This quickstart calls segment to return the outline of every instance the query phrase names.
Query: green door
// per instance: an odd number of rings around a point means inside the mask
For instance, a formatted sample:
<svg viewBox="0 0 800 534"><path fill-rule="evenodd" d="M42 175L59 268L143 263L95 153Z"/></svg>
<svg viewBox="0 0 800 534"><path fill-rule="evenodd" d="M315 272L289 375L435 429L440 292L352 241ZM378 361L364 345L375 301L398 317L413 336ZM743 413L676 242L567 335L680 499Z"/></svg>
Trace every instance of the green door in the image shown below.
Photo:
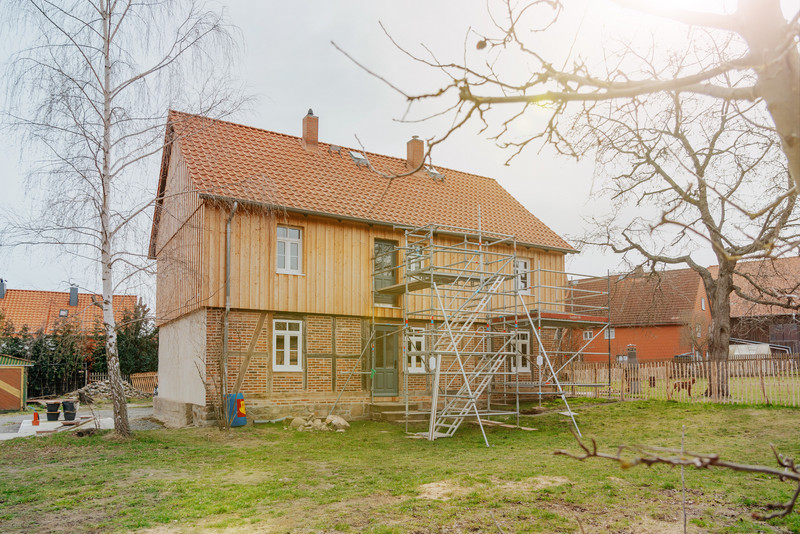
<svg viewBox="0 0 800 534"><path fill-rule="evenodd" d="M375 303L394 305L395 301L394 295L378 293L377 291L383 288L396 284L396 273L397 261L396 244L391 241L385 241L376 239L374 243L374 275Z"/></svg>
<svg viewBox="0 0 800 534"><path fill-rule="evenodd" d="M373 394L376 396L398 396L398 374L397 363L398 361L399 331L396 327L380 326L376 327L375 338L375 356L374 366L375 372L373 384Z"/></svg>

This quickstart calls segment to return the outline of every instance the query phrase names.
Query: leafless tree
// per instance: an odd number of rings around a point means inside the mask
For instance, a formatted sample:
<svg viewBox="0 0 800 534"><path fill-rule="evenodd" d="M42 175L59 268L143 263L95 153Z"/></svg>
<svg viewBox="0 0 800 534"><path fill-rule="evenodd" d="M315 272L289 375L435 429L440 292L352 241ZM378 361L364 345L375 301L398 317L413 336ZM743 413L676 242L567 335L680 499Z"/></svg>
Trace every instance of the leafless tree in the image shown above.
<svg viewBox="0 0 800 534"><path fill-rule="evenodd" d="M454 129L477 117L501 145L515 149L514 155L538 139L551 143L565 153L581 158L584 154L575 150L566 131L581 112L602 105L611 108L634 97L669 92L693 94L744 105L754 104L768 120L762 125L775 129L794 184L800 189L800 12L783 15L780 0L739 0L733 13L716 13L673 8L669 3L640 0L607 0L604 9L640 12L640 26L656 22L650 42L604 42L600 54L595 42L581 42L580 33L597 23L591 20L576 24L586 3L555 0L500 1L488 3L491 28L469 30L463 57L448 62L426 47L419 53L398 45L412 58L444 73L445 83L421 95L404 92L397 84L389 84L405 96L410 107L431 100L443 101L439 113L452 113ZM530 119L545 109L549 117L537 131L530 131ZM662 45L676 28L685 30L680 45ZM502 119L489 115L502 105L511 109ZM568 41L575 39L565 51L552 43ZM734 79L734 84L719 83Z"/></svg>
<svg viewBox="0 0 800 534"><path fill-rule="evenodd" d="M164 127L169 106L210 116L223 116L235 110L241 101L231 89L227 70L236 41L222 14L206 10L194 0L73 0L65 3L46 0L20 0L3 4L8 36L16 30L23 47L16 53L7 74L9 102L6 123L24 133L40 165L34 170L31 188L41 202L41 210L28 219L16 217L7 245L55 245L76 256L96 263L102 281L102 306L108 367L112 390L116 434L124 437L130 434L118 357L116 330L112 294L148 265L146 239L154 197L154 172L147 172L149 161L160 154L165 146Z"/></svg>
<svg viewBox="0 0 800 534"><path fill-rule="evenodd" d="M737 263L743 259L765 257L782 248L790 248L800 234L800 214L796 202L797 193L780 154L779 143L770 129L755 128L747 115L751 112L725 100L714 101L676 93L633 97L610 113L606 111L585 111L585 122L578 128L580 143L596 144L598 174L604 175L605 190L614 204L613 214L602 220L592 219L585 243L609 247L616 252L641 257L654 269L658 265L686 265L700 275L709 299L712 321L707 340L710 361L721 362L727 361L730 335L730 294L738 289L733 280ZM720 378L712 383L712 395L726 395L724 364L717 363L710 376ZM695 260L694 253L699 249L711 249L719 266L711 269Z"/></svg>
<svg viewBox="0 0 800 534"><path fill-rule="evenodd" d="M789 501L782 503L767 504L767 508L776 511L766 514L754 513L752 517L762 520L785 516L791 513L800 495L800 470L792 458L780 454L773 446L772 449L778 468L756 465L742 464L724 460L716 454L704 454L674 449L639 445L628 446L622 445L617 448L616 454L600 452L594 439L591 440L591 447L575 435L576 440L584 453L577 454L564 450L556 450L554 454L567 456L581 461L592 458L599 458L616 462L625 469L641 465L651 466L658 464L693 467L699 469L721 468L741 472L766 475L777 478L781 481L790 481L798 486Z"/></svg>

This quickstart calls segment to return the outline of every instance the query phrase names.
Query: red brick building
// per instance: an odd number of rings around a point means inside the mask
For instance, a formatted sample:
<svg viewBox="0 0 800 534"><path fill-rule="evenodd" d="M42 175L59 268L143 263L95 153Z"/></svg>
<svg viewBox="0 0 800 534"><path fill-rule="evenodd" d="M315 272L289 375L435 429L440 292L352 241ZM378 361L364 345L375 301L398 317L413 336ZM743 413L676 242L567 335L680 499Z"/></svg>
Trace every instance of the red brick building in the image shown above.
<svg viewBox="0 0 800 534"><path fill-rule="evenodd" d="M739 262L736 269L739 274L734 276L734 282L747 295L754 299L765 298L784 305L772 305L762 304L748 300L735 293L731 295L731 337L754 342L774 344L773 352L783 352L787 350L794 354L800 354L800 277L800 255L782 258ZM751 280L760 287L752 285Z"/></svg>
<svg viewBox="0 0 800 534"><path fill-rule="evenodd" d="M0 280L0 312L6 324L11 324L17 333L25 326L31 334L37 333L52 334L60 322L71 321L82 333L91 334L102 322L102 309L93 303L102 301L102 297L98 295L78 292L78 287L72 287L69 292L9 289L4 281ZM120 321L125 311L132 311L137 303L137 297L132 295L113 295L113 301L116 319Z"/></svg>
<svg viewBox="0 0 800 534"><path fill-rule="evenodd" d="M202 421L221 390L243 392L247 400L248 414L262 419L303 412L325 412L348 384L336 410L351 417L363 416L365 407L373 398L400 401L399 384L408 383L420 397L430 390L430 381L420 375L422 360L414 356L391 334L404 326L399 295L378 291L398 281L381 276L382 262L397 264L399 247L405 247L405 230L434 223L448 228L441 239L457 241L459 228L515 235L516 262L508 267L520 282L530 283L529 271L536 265L546 271L551 286L564 277L564 255L575 250L519 203L493 179L454 170L425 166L408 176L392 180L385 175L407 173L423 163L424 142L416 137L406 144L406 158L395 158L318 141L318 118L309 113L303 120L303 136L297 137L216 120L173 112L167 126L168 147L164 150L149 255L157 260L157 320L159 327L159 395L154 404L156 416L177 425ZM374 344L368 343L373 330L379 331ZM354 367L363 373L350 377Z"/></svg>
<svg viewBox="0 0 800 534"><path fill-rule="evenodd" d="M581 283L582 287L598 289L608 286L610 295L609 312L610 328L591 342L586 351L594 353L602 352L610 346L611 358L627 355L629 348L635 348L638 361L670 359L677 355L689 353L704 354L706 350L706 340L711 318L707 297L700 276L690 268L652 273L645 273L639 270L629 274L604 277ZM585 361L601 361L603 356L586 354ZM599 330L584 332L584 339L591 339Z"/></svg>

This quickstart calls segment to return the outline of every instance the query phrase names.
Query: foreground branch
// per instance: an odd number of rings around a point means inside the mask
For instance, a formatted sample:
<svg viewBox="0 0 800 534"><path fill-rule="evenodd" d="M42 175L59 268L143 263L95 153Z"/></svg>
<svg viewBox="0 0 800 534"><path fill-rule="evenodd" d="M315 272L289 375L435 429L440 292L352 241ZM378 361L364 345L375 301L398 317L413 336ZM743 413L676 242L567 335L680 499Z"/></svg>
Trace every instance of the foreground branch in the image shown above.
<svg viewBox="0 0 800 534"><path fill-rule="evenodd" d="M791 499L784 503L771 503L766 505L767 509L776 511L765 515L758 512L751 514L755 519L764 520L788 515L793 509L800 495L800 469L795 464L793 458L782 455L771 445L772 450L778 464L779 468L756 465L741 464L723 460L716 454L704 454L659 447L640 445L620 445L615 455L598 451L596 441L592 438L590 447L575 434L575 439L583 450L584 454L577 454L564 450L557 450L553 454L567 456L581 461L591 458L602 458L616 462L624 469L642 465L651 466L655 464L663 464L675 466L686 466L701 469L716 467L742 472L763 474L776 477L782 481L792 481L797 487ZM626 451L633 453L633 458L623 458L622 454Z"/></svg>

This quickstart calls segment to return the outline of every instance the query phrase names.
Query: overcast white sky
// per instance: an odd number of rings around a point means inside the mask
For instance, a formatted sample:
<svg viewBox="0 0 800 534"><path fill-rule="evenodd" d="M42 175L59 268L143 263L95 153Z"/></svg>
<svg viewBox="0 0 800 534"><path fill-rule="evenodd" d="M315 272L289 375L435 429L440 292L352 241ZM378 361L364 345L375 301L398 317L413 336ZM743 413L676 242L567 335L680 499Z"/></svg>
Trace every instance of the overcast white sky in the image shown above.
<svg viewBox="0 0 800 534"><path fill-rule="evenodd" d="M463 50L467 28L488 25L485 0L405 0L401 2L269 0L261 1L231 0L214 2L209 5L225 7L231 23L240 29L244 45L239 66L241 79L256 99L247 111L233 118L237 122L293 135L301 134L301 119L310 107L320 119L320 141L349 146L359 146L356 136L368 151L404 157L406 141L414 134L426 139L442 133L443 123L404 124L397 121L406 109L403 98L377 79L362 71L331 45L332 40L378 73L412 93L437 88L439 78L428 68L416 64L391 45L379 26L380 20L401 43L418 51L421 42L447 59L458 59ZM566 238L582 234L585 215L605 213L609 206L595 199L592 161L576 162L557 156L547 149L539 153L532 149L507 167L503 165L509 155L472 127L460 131L434 153L434 164L492 177L556 232ZM9 287L48 290L65 290L71 280L90 290L99 290L99 276L95 269L49 251L0 250L0 277L7 279ZM0 211L24 204L23 181L26 166L13 139L6 138L0 146ZM567 270L600 275L620 267L618 258L594 253L572 257ZM5 61L13 48L13 43L0 42L0 60ZM158 157L149 165L154 190L157 179ZM568 40L552 42L553 49L570 45ZM129 292L150 294L146 288L129 288ZM143 250L149 236L142 236ZM474 38L467 46L474 47Z"/></svg>

